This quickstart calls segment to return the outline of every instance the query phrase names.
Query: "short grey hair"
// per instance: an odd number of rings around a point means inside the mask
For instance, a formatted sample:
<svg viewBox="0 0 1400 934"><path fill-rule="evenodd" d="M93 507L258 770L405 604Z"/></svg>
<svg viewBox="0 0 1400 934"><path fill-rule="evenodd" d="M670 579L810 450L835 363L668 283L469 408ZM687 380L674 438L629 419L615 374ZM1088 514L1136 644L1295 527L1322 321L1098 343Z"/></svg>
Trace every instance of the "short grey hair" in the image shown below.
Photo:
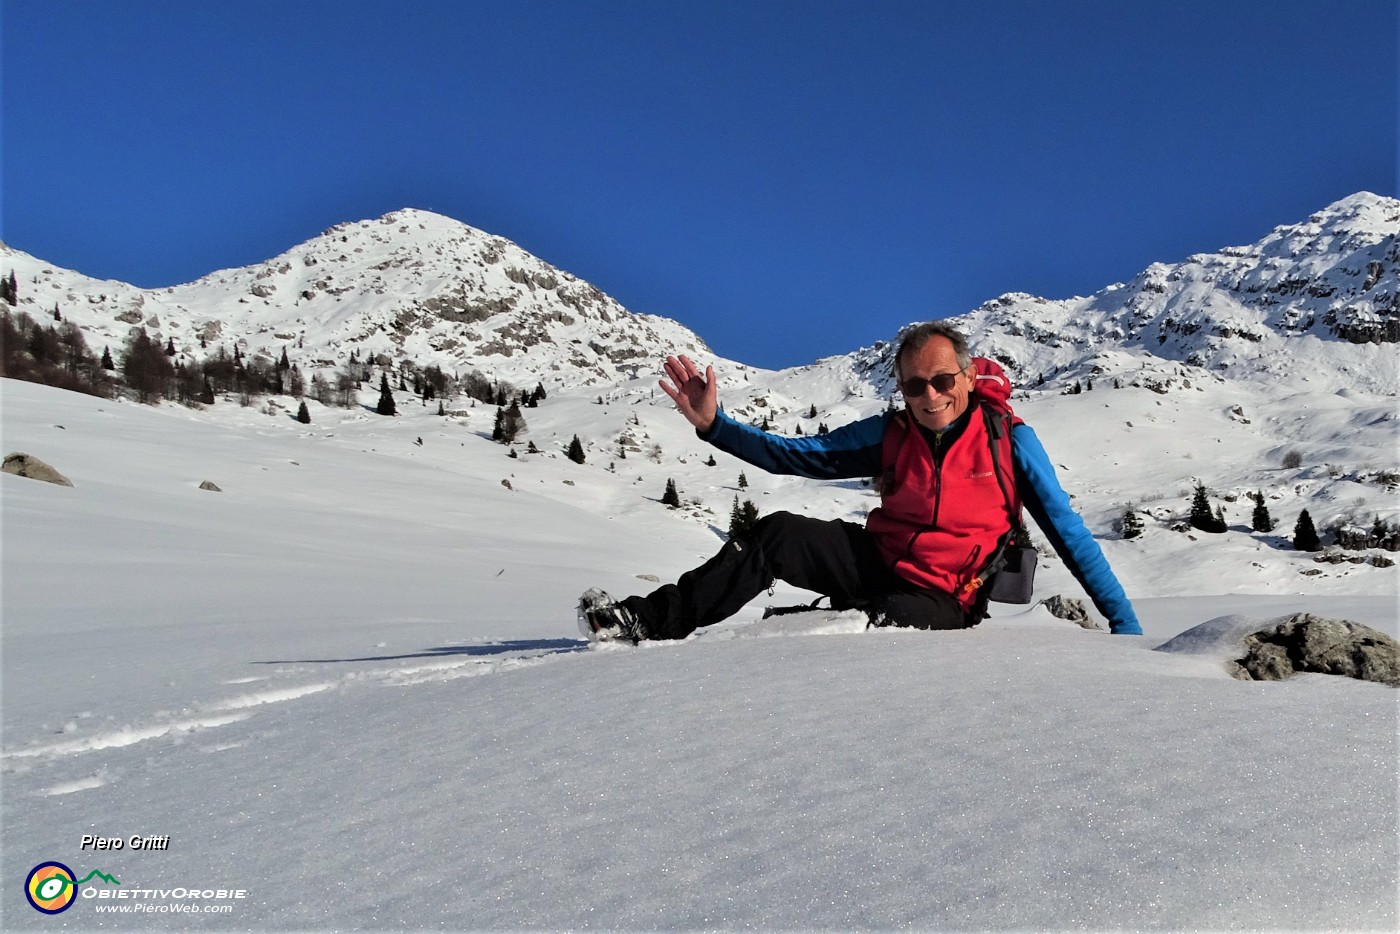
<svg viewBox="0 0 1400 934"><path fill-rule="evenodd" d="M896 350L893 367L896 379L900 378L899 363L906 351L918 351L933 337L943 337L951 342L960 371L972 365L972 357L965 334L943 321L929 321L909 325L902 329L897 338Z"/></svg>

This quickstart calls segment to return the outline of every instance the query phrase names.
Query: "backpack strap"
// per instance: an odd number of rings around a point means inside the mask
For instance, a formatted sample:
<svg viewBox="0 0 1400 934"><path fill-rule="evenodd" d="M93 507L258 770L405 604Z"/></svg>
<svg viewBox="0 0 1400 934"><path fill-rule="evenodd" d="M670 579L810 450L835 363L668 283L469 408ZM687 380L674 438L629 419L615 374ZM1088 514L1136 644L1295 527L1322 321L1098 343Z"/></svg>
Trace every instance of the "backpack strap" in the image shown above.
<svg viewBox="0 0 1400 934"><path fill-rule="evenodd" d="M1003 493L1010 522L1010 527L985 565L963 588L964 592L980 591L969 615L976 623L985 618L989 592L983 585L1005 566L1008 549L1026 535L1022 518L1021 505L1015 486L1014 469L1010 463L1011 435L1013 416L1009 411L998 410L984 404L981 408L986 426L994 474ZM1003 446L1008 456L1003 458Z"/></svg>
<svg viewBox="0 0 1400 934"><path fill-rule="evenodd" d="M1003 453L1010 455L1012 446L1010 438L1014 417L1008 412L994 410L984 405L982 409L987 430L991 458L994 472L1005 499L1013 533L1023 528L1021 505L1015 486L1014 467L1003 460Z"/></svg>

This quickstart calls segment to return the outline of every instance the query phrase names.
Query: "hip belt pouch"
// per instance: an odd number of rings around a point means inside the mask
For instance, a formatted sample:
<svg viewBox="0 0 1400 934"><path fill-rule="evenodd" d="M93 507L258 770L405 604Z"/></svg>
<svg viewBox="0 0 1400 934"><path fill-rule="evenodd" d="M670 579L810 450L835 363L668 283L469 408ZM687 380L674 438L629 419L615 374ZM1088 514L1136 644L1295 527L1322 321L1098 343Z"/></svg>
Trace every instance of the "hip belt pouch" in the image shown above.
<svg viewBox="0 0 1400 934"><path fill-rule="evenodd" d="M1030 604L1034 588L1034 575L1038 556L1033 546L1012 544L1004 551L1004 564L992 578L990 584L989 599L995 602L1013 604Z"/></svg>

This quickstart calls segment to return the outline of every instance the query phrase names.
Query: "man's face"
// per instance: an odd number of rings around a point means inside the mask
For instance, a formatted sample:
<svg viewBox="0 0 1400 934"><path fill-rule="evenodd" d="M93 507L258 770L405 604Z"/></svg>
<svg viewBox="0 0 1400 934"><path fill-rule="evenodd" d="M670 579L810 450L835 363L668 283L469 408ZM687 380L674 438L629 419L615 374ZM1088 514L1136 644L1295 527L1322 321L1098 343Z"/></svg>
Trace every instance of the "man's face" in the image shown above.
<svg viewBox="0 0 1400 934"><path fill-rule="evenodd" d="M956 374L953 387L945 391L939 391L929 385L918 395L914 396L904 393L908 409L918 423L926 428L936 430L944 428L951 424L967 410L972 386L970 370L960 370L951 341L941 336L934 336L917 349L907 350L899 360L899 376L902 384L914 377L930 379L940 374Z"/></svg>

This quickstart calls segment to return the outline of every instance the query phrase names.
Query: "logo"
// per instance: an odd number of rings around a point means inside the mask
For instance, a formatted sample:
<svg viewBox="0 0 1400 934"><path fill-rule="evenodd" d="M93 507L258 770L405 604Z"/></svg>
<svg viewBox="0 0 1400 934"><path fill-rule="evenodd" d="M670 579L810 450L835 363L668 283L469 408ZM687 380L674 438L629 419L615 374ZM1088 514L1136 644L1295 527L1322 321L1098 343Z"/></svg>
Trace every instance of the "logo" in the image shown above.
<svg viewBox="0 0 1400 934"><path fill-rule="evenodd" d="M70 907L76 895L75 875L71 869L63 864L55 862L46 862L33 868L26 879L25 891L29 904L38 911L47 914L58 914Z"/></svg>
<svg viewBox="0 0 1400 934"><path fill-rule="evenodd" d="M77 894L77 887L96 877L113 884L120 885L120 881L96 869L80 880L76 880L76 874L67 866L54 860L36 865L29 873L25 885L25 894L30 905L39 912L51 915L60 913L70 908Z"/></svg>

